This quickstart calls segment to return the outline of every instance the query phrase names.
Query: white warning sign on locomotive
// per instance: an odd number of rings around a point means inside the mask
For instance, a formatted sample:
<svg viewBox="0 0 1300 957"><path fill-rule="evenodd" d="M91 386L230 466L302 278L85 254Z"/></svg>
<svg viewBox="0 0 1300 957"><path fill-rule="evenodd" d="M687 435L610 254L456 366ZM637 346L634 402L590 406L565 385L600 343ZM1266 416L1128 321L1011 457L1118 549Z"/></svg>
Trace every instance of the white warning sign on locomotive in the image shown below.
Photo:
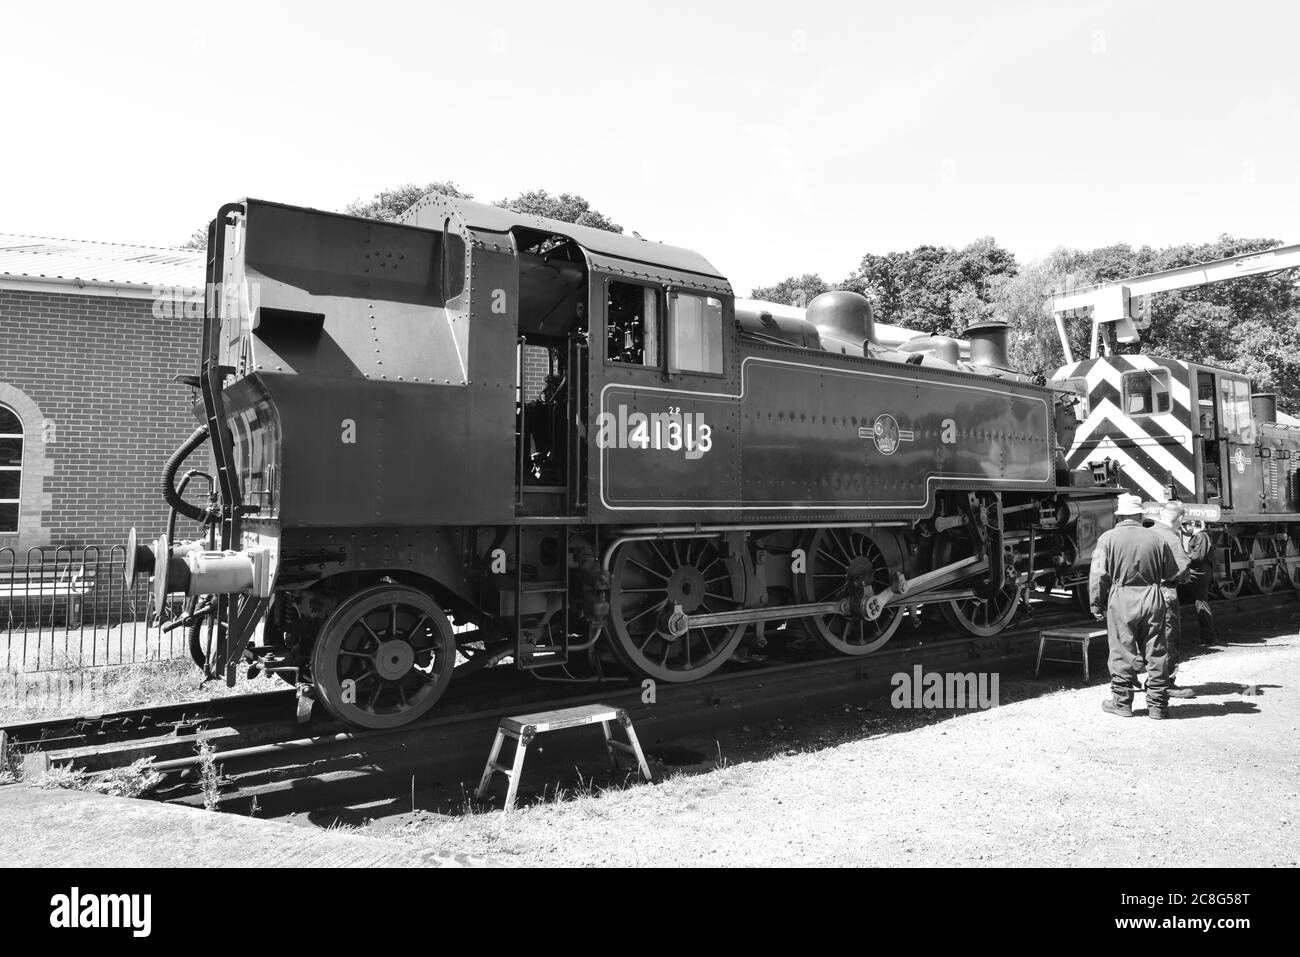
<svg viewBox="0 0 1300 957"><path fill-rule="evenodd" d="M683 413L680 407L669 407L665 412L630 412L625 404L619 404L617 414L603 411L597 418L597 446L603 449L634 449L684 452L686 458L692 460L700 458L712 449L712 429L701 412Z"/></svg>
<svg viewBox="0 0 1300 957"><path fill-rule="evenodd" d="M1192 502L1179 502L1183 510L1183 520L1216 523L1222 521L1222 510L1220 505L1212 503L1204 504ZM1159 518L1167 503L1160 501L1149 501L1144 503L1144 517L1154 519Z"/></svg>

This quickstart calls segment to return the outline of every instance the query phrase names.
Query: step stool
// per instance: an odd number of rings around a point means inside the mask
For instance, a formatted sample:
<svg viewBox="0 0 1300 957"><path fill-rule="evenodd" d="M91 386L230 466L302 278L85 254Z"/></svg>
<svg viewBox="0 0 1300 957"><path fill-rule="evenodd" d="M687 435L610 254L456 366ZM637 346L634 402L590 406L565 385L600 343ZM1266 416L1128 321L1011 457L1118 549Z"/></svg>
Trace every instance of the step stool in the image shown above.
<svg viewBox="0 0 1300 957"><path fill-rule="evenodd" d="M1041 665L1044 660L1071 663L1077 663L1079 659L1074 657L1066 658L1045 656L1043 652L1048 641L1070 643L1080 646L1085 683L1089 680L1089 650L1092 640L1099 637L1104 638L1108 632L1104 628L1086 627L1065 627L1044 630L1040 634L1040 639L1034 677L1038 676Z"/></svg>
<svg viewBox="0 0 1300 957"><path fill-rule="evenodd" d="M635 756L642 776L649 783L652 776L629 717L624 709L598 704L592 704L525 715L502 718L475 796L479 801L485 797L494 774L502 773L509 781L504 810L509 811L514 806L527 748L537 734L600 723L602 728L607 752L614 768L618 767L616 752L622 751ZM504 740L508 737L515 741L515 750L511 767L498 761ZM618 721L628 739L626 743L614 739L610 725L610 721Z"/></svg>

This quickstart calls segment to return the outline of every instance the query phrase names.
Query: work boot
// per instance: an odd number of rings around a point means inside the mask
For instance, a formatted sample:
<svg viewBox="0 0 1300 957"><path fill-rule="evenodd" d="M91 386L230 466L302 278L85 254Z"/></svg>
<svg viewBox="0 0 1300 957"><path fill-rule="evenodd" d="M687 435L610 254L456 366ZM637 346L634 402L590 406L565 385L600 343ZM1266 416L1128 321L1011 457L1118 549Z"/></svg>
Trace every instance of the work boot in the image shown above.
<svg viewBox="0 0 1300 957"><path fill-rule="evenodd" d="M1168 716L1168 709L1167 705L1162 705L1148 704L1148 716L1153 719L1166 719Z"/></svg>
<svg viewBox="0 0 1300 957"><path fill-rule="evenodd" d="M1131 706L1131 701L1127 701L1116 695L1112 695L1111 699L1102 701L1102 709L1107 713L1122 717L1133 717L1133 712Z"/></svg>
<svg viewBox="0 0 1300 957"><path fill-rule="evenodd" d="M1167 695L1172 698L1190 699L1196 697L1196 693L1193 689L1181 686L1170 686L1167 690Z"/></svg>

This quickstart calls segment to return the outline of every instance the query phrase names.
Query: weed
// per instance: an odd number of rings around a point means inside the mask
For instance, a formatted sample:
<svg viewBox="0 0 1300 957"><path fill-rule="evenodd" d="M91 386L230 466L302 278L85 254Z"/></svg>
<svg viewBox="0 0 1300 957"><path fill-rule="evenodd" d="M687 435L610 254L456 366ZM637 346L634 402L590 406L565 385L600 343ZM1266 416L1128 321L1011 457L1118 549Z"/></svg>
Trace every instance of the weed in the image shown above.
<svg viewBox="0 0 1300 957"><path fill-rule="evenodd" d="M22 756L17 744L12 744L8 742L4 733L0 731L0 785L16 783L21 780Z"/></svg>
<svg viewBox="0 0 1300 957"><path fill-rule="evenodd" d="M119 797L138 798L152 790L162 781L162 775L152 768L153 756L140 759L125 767L115 768L97 775L66 765L51 766L36 783L36 787L44 789L68 789Z"/></svg>
<svg viewBox="0 0 1300 957"><path fill-rule="evenodd" d="M197 749L200 784L205 810L216 811L220 803L220 773L215 761L215 750L209 742L205 740L198 743Z"/></svg>
<svg viewBox="0 0 1300 957"><path fill-rule="evenodd" d="M717 756L715 760L715 770L725 770L730 764L730 760L723 756L721 749L720 743L721 742L715 739L715 745L717 749Z"/></svg>
<svg viewBox="0 0 1300 957"><path fill-rule="evenodd" d="M154 758L150 756L138 760L126 767L112 769L92 780L87 789L97 792L114 796L135 798L143 796L154 789L162 780L162 774L155 770L152 765Z"/></svg>
<svg viewBox="0 0 1300 957"><path fill-rule="evenodd" d="M60 789L87 790L87 773L82 770L74 769L69 765L53 765L33 785L41 789Z"/></svg>

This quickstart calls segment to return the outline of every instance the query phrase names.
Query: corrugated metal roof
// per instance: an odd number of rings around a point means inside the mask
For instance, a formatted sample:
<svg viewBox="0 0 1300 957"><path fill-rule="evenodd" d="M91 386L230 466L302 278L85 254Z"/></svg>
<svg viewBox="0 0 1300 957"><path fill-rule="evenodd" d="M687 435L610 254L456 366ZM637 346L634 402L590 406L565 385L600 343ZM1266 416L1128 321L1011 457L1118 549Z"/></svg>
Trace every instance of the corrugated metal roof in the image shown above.
<svg viewBox="0 0 1300 957"><path fill-rule="evenodd" d="M0 277L29 279L78 280L88 283L112 283L145 287L164 286L203 287L205 273L204 252L198 251L0 233Z"/></svg>

